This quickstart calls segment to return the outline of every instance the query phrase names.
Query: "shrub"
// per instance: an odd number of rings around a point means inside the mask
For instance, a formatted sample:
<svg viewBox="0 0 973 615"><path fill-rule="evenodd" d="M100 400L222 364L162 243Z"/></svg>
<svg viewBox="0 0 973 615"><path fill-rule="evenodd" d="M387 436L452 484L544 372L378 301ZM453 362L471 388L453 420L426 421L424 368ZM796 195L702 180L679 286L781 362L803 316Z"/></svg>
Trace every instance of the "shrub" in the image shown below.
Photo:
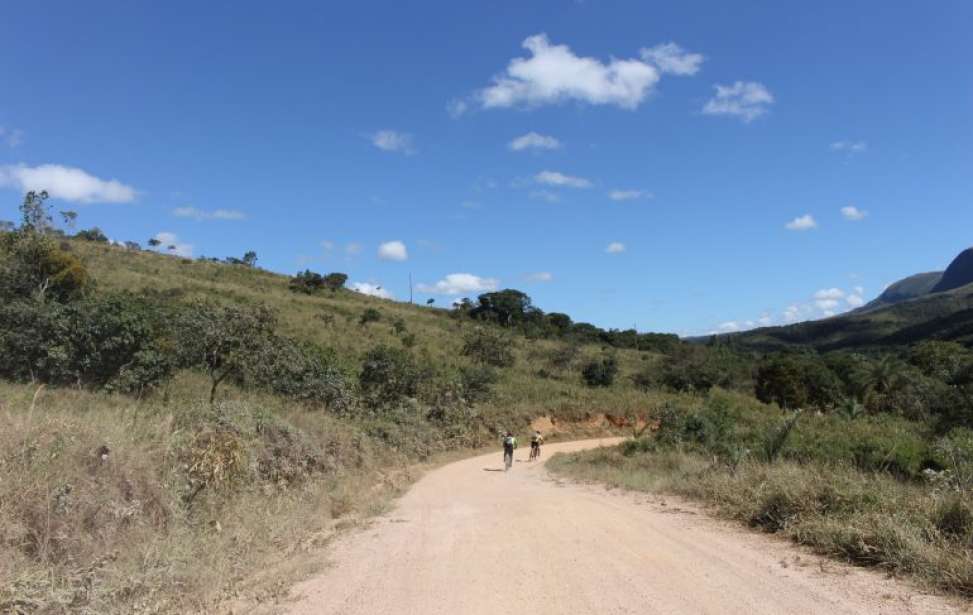
<svg viewBox="0 0 973 615"><path fill-rule="evenodd" d="M362 313L359 319L359 323L362 327L372 322L377 322L381 320L381 313L377 309L373 308L366 308Z"/></svg>
<svg viewBox="0 0 973 615"><path fill-rule="evenodd" d="M333 410L341 412L348 410L354 400L343 375L335 366L335 360L332 354L311 344L304 344L282 337L273 336L268 339L262 356L245 367L247 374L256 384L264 386L275 393L296 399L323 403Z"/></svg>
<svg viewBox="0 0 973 615"><path fill-rule="evenodd" d="M52 299L59 302L66 302L80 298L90 283L90 278L83 264L73 255L57 246L53 238L38 232L23 230L0 235L0 298L8 300L24 298Z"/></svg>
<svg viewBox="0 0 973 615"><path fill-rule="evenodd" d="M333 292L335 292L344 287L345 284L348 278L348 274L333 272L324 276L323 282L325 287Z"/></svg>
<svg viewBox="0 0 973 615"><path fill-rule="evenodd" d="M306 269L304 272L300 272L291 278L287 287L292 291L308 294L313 294L325 286L324 278L319 274Z"/></svg>
<svg viewBox="0 0 973 615"><path fill-rule="evenodd" d="M78 231L75 236L78 239L100 243L108 243L109 239L97 226L90 229Z"/></svg>
<svg viewBox="0 0 973 615"><path fill-rule="evenodd" d="M948 539L960 542L969 542L973 535L973 513L967 500L958 496L952 496L940 502L934 510L932 520L937 529Z"/></svg>
<svg viewBox="0 0 973 615"><path fill-rule="evenodd" d="M379 346L369 351L365 356L359 376L359 382L364 398L372 407L395 403L404 398L414 398L417 394L420 377L420 372L412 356L402 349L385 346Z"/></svg>
<svg viewBox="0 0 973 615"><path fill-rule="evenodd" d="M477 365L460 367L461 382L464 399L471 403L479 402L489 398L492 393L492 387L499 381L499 377L495 369L487 365Z"/></svg>
<svg viewBox="0 0 973 615"><path fill-rule="evenodd" d="M612 356L608 356L598 360L589 362L582 368L582 378L586 385L594 387L596 386L607 387L612 385L618 370L616 359Z"/></svg>
<svg viewBox="0 0 973 615"><path fill-rule="evenodd" d="M462 354L479 364L500 367L508 367L514 364L515 358L511 350L512 340L502 333L482 327L478 327L465 336Z"/></svg>

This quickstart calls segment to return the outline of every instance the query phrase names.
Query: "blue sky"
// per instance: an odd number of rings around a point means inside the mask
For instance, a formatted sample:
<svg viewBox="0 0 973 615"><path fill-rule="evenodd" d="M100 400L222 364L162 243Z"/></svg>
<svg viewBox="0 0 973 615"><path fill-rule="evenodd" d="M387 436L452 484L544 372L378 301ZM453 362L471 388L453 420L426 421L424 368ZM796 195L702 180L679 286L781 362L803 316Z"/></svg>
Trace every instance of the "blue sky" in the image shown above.
<svg viewBox="0 0 973 615"><path fill-rule="evenodd" d="M55 208L77 210L80 227L100 226L112 239L145 241L158 234L184 254L224 257L254 249L262 267L290 274L300 269L347 272L360 289L407 299L410 272L420 301L433 296L439 305L495 287L525 289L539 306L603 326L693 334L820 317L872 298L888 283L913 272L940 269L973 241L973 5L968 2L678 3L612 2L451 3L37 2L3 8L0 110L0 219L15 219L24 188L48 188Z"/></svg>

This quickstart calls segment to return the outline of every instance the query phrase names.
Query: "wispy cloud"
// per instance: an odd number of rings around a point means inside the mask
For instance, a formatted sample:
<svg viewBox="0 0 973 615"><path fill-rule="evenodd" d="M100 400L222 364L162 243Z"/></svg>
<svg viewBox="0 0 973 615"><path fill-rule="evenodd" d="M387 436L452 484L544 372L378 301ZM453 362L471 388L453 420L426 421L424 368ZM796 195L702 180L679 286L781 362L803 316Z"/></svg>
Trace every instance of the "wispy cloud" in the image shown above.
<svg viewBox="0 0 973 615"><path fill-rule="evenodd" d="M737 81L731 85L715 85L716 95L704 105L702 112L709 115L724 115L736 117L747 123L766 113L770 105L774 103L774 98L770 91L762 83Z"/></svg>
<svg viewBox="0 0 973 615"><path fill-rule="evenodd" d="M94 176L81 169L54 164L47 164L31 167L23 164L0 166L0 185L17 189L23 192L46 190L51 197L79 203L127 203L135 200L137 193L135 189L114 179L106 180Z"/></svg>
<svg viewBox="0 0 973 615"><path fill-rule="evenodd" d="M655 65L661 72L677 75L693 75L697 73L704 59L703 55L696 53L689 53L673 42L656 45L651 48L643 48L640 53L642 59Z"/></svg>
<svg viewBox="0 0 973 615"><path fill-rule="evenodd" d="M553 275L549 272L537 272L526 275L526 280L529 282L540 283L544 283L553 281Z"/></svg>
<svg viewBox="0 0 973 615"><path fill-rule="evenodd" d="M841 208L841 213L844 218L851 221L862 221L868 214L868 212L861 210L854 206L850 205Z"/></svg>
<svg viewBox="0 0 973 615"><path fill-rule="evenodd" d="M421 293L438 294L454 296L471 293L495 291L499 285L499 280L492 278L486 278L467 273L452 273L447 275L442 279L433 284L420 284L416 287Z"/></svg>
<svg viewBox="0 0 973 615"><path fill-rule="evenodd" d="M537 174L534 179L537 183L559 187L584 188L590 188L593 183L589 180L584 178L566 175L559 172L546 170Z"/></svg>
<svg viewBox="0 0 973 615"><path fill-rule="evenodd" d="M554 137L540 134L535 132L531 132L516 138L511 141L508 146L512 151L522 151L528 149L540 149L553 150L561 147L560 141Z"/></svg>
<svg viewBox="0 0 973 615"><path fill-rule="evenodd" d="M804 231L814 229L818 226L813 216L809 214L805 214L792 220L785 225L785 228L789 230L800 231Z"/></svg>
<svg viewBox="0 0 973 615"><path fill-rule="evenodd" d="M247 216L242 212L234 210L220 209L209 211L186 206L174 209L171 214L178 217L191 218L198 221L211 220L229 220L227 221L245 220Z"/></svg>
<svg viewBox="0 0 973 615"><path fill-rule="evenodd" d="M712 334L742 331L760 327L792 324L798 322L830 317L865 305L863 286L856 286L849 290L836 287L824 288L813 293L808 299L790 304L777 314L770 312L763 312L760 317L752 319L724 321L707 332Z"/></svg>
<svg viewBox="0 0 973 615"><path fill-rule="evenodd" d="M532 199L545 201L549 203L555 203L560 202L560 196L552 191L546 190L534 190L529 193L529 197Z"/></svg>
<svg viewBox="0 0 973 615"><path fill-rule="evenodd" d="M840 140L842 141L837 141L830 144L831 151L844 152L851 154L861 153L867 151L867 143L863 141L858 141Z"/></svg>
<svg viewBox="0 0 973 615"><path fill-rule="evenodd" d="M10 129L0 125L0 141L8 146L8 147L13 148L17 147L23 143L24 132L19 129Z"/></svg>
<svg viewBox="0 0 973 615"><path fill-rule="evenodd" d="M626 251L626 244L619 242L612 242L605 248L605 252L611 254L617 254L622 253Z"/></svg>
<svg viewBox="0 0 973 615"><path fill-rule="evenodd" d="M369 136L369 137L374 146L384 151L403 153L409 155L416 153L412 135L392 130L380 130Z"/></svg>
<svg viewBox="0 0 973 615"><path fill-rule="evenodd" d="M612 190L608 195L611 200L618 201L623 201L636 200L644 198L652 198L652 194L642 190Z"/></svg>

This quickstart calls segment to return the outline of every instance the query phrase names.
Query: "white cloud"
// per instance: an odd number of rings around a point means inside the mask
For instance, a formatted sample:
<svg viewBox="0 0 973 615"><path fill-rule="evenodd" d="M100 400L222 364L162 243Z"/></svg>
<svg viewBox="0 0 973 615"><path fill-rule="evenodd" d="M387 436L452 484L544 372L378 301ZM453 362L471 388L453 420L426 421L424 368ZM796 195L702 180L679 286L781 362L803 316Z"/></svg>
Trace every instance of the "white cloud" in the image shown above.
<svg viewBox="0 0 973 615"><path fill-rule="evenodd" d="M380 244L378 251L379 258L383 260L398 261L404 261L408 259L408 252L406 246L402 241L396 240Z"/></svg>
<svg viewBox="0 0 973 615"><path fill-rule="evenodd" d="M722 323L718 326L719 331L724 332L734 332L738 331L742 328L739 322L733 321L730 321Z"/></svg>
<svg viewBox="0 0 973 615"><path fill-rule="evenodd" d="M553 275L549 272L536 272L527 275L527 281L532 282L549 282L553 281Z"/></svg>
<svg viewBox="0 0 973 615"><path fill-rule="evenodd" d="M349 242L345 247L345 251L347 255L352 256L362 253L362 248L361 244L354 242Z"/></svg>
<svg viewBox="0 0 973 615"><path fill-rule="evenodd" d="M392 130L380 130L369 137L374 146L384 151L399 152L410 155L415 153L412 136L409 134L399 132Z"/></svg>
<svg viewBox="0 0 973 615"><path fill-rule="evenodd" d="M851 141L844 140L831 143L830 150L837 151L847 152L851 154L863 152L867 150L867 143L863 141Z"/></svg>
<svg viewBox="0 0 973 615"><path fill-rule="evenodd" d="M555 193L548 190L536 190L530 192L529 195L530 198L538 200L543 200L549 203L556 203L560 201L559 195Z"/></svg>
<svg viewBox="0 0 973 615"><path fill-rule="evenodd" d="M190 258L193 254L193 245L179 241L178 236L173 233L164 231L156 234L153 238L160 242L159 251L170 253L181 257Z"/></svg>
<svg viewBox="0 0 973 615"><path fill-rule="evenodd" d="M392 294L381 286L376 284L364 282L353 282L350 287L352 291L365 295L385 299L392 299L394 298Z"/></svg>
<svg viewBox="0 0 973 615"><path fill-rule="evenodd" d="M332 252L335 248L335 243L329 240L325 240L321 242L321 247L327 252Z"/></svg>
<svg viewBox="0 0 973 615"><path fill-rule="evenodd" d="M616 254L620 253L625 252L626 248L625 244L620 242L612 242L608 244L605 250L606 253L612 254Z"/></svg>
<svg viewBox="0 0 973 615"><path fill-rule="evenodd" d="M814 293L814 299L840 299L845 297L845 292L838 288L834 288L822 289Z"/></svg>
<svg viewBox="0 0 973 615"><path fill-rule="evenodd" d="M584 188L588 188L592 186L591 181L583 178L566 175L559 172L546 170L537 174L534 178L537 183L561 187Z"/></svg>
<svg viewBox="0 0 973 615"><path fill-rule="evenodd" d="M850 307L856 308L862 306L865 302L863 296L857 295L849 295L846 300Z"/></svg>
<svg viewBox="0 0 973 615"><path fill-rule="evenodd" d="M477 292L495 291L499 285L499 280L492 278L484 278L468 273L453 273L447 275L442 279L431 285L427 284L420 284L416 287L420 292L432 294L453 295L458 295Z"/></svg>
<svg viewBox="0 0 973 615"><path fill-rule="evenodd" d="M868 214L868 212L861 210L854 206L849 205L841 208L841 213L845 219L852 221L859 221L864 219Z"/></svg>
<svg viewBox="0 0 973 615"><path fill-rule="evenodd" d="M505 108L520 105L532 107L574 100L595 105L614 105L627 109L634 109L643 101L660 78L660 72L655 66L637 59L610 59L606 64L596 58L576 56L567 45L552 45L545 34L538 34L524 39L522 46L529 51L531 57L520 57L512 59L504 72L493 79L493 84L476 93L473 98L484 108Z"/></svg>
<svg viewBox="0 0 973 615"><path fill-rule="evenodd" d="M551 150L561 148L561 143L555 137L542 135L533 131L516 138L511 141L508 146L511 150L520 151L531 148L536 149L546 149Z"/></svg>
<svg viewBox="0 0 973 615"><path fill-rule="evenodd" d="M23 138L24 134L22 130L16 129L9 129L3 126L0 126L0 141L1 141L11 148L15 148L23 143Z"/></svg>
<svg viewBox="0 0 973 615"><path fill-rule="evenodd" d="M612 190L608 195L610 199L617 201L637 200L643 198L652 198L653 194L640 190Z"/></svg>
<svg viewBox="0 0 973 615"><path fill-rule="evenodd" d="M703 109L703 114L736 116L748 123L765 113L768 106L774 103L774 97L764 85L756 82L746 82L738 81L731 85L715 85L716 95L707 102Z"/></svg>
<svg viewBox="0 0 973 615"><path fill-rule="evenodd" d="M809 214L798 217L784 225L788 230L803 231L817 228L817 224L813 217Z"/></svg>
<svg viewBox="0 0 973 615"><path fill-rule="evenodd" d="M185 217L194 219L198 221L209 220L244 220L247 216L242 212L234 210L218 209L211 211L202 210L187 206L174 209L172 212L176 217Z"/></svg>
<svg viewBox="0 0 973 615"><path fill-rule="evenodd" d="M114 179L104 180L96 177L80 169L53 164L46 164L33 167L21 164L0 166L0 186L12 187L24 192L46 190L51 197L81 203L125 203L133 201L137 195L135 189Z"/></svg>
<svg viewBox="0 0 973 615"><path fill-rule="evenodd" d="M459 99L452 99L447 103L446 108L448 114L453 118L458 118L464 114L465 114L468 109L468 104L466 101Z"/></svg>
<svg viewBox="0 0 973 615"><path fill-rule="evenodd" d="M654 64L663 73L670 73L676 75L693 75L697 73L704 59L704 55L687 52L674 42L657 45L651 48L643 48L640 53L641 57L647 62Z"/></svg>

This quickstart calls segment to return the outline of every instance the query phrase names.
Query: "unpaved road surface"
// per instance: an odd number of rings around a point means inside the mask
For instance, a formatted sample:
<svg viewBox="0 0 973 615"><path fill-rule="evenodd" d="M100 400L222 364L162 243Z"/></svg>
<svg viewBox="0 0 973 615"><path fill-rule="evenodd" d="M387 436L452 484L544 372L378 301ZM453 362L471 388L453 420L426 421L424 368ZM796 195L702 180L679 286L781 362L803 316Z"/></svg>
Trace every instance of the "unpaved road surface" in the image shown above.
<svg viewBox="0 0 973 615"><path fill-rule="evenodd" d="M714 520L668 498L610 492L591 486L566 484L553 480L539 463L527 463L528 448L520 448L512 471L503 473L501 453L454 463L427 474L398 502L397 508L366 530L346 535L334 545L331 567L297 587L287 611L293 615L330 614L355 615L460 615L526 613L533 615L684 614L841 614L960 613L963 605L925 594L873 571L857 569L821 559L781 541ZM613 441L587 441L545 446L543 455L589 448Z"/></svg>

